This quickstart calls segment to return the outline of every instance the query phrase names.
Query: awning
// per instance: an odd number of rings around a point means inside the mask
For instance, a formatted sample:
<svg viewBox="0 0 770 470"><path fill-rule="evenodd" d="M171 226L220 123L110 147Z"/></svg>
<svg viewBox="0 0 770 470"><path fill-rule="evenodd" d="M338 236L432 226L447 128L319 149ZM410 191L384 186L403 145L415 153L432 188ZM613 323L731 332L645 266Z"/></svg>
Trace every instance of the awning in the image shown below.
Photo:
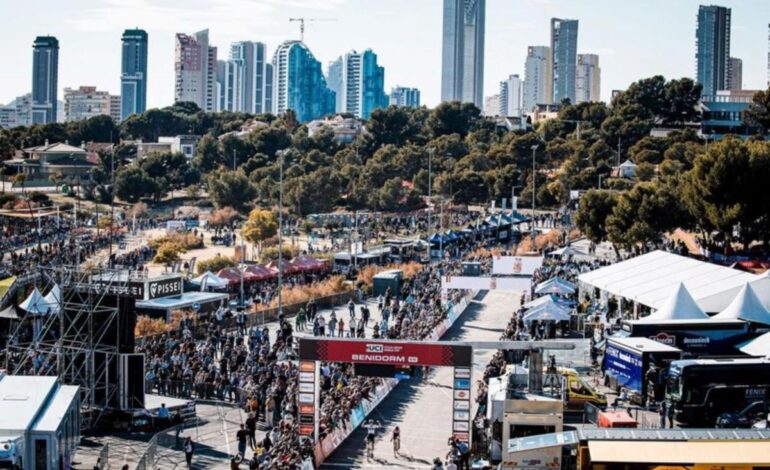
<svg viewBox="0 0 770 470"><path fill-rule="evenodd" d="M591 440L588 444L591 462L670 465L748 465L761 466L770 465L770 442L766 440L748 441L643 441Z"/></svg>

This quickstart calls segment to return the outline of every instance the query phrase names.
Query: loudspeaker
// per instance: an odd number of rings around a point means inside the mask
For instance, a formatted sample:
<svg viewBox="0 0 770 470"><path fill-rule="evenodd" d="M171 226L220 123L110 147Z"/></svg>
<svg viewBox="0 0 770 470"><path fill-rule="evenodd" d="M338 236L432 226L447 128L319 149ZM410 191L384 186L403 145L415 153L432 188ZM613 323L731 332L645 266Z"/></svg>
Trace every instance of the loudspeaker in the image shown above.
<svg viewBox="0 0 770 470"><path fill-rule="evenodd" d="M120 354L119 397L119 405L120 409L145 408L145 356L139 353L137 354Z"/></svg>

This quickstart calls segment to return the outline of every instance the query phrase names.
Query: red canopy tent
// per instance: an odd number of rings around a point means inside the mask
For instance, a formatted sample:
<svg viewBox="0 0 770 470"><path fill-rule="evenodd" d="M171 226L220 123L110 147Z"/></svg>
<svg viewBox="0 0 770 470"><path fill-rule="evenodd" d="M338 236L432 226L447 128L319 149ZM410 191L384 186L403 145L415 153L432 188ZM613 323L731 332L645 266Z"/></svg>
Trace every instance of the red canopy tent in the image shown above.
<svg viewBox="0 0 770 470"><path fill-rule="evenodd" d="M228 281L229 284L235 284L240 283L240 276L241 276L240 272L237 268L233 267L229 267L222 269L216 273L218 277L222 278ZM246 278L244 275L244 281Z"/></svg>
<svg viewBox="0 0 770 470"><path fill-rule="evenodd" d="M253 265L248 265L244 271L244 275L248 275L252 277L253 280L257 281L266 280L275 277L276 273L270 269L264 266L255 264Z"/></svg>
<svg viewBox="0 0 770 470"><path fill-rule="evenodd" d="M318 271L322 270L326 268L326 263L304 255L300 255L292 261L293 265L306 272L313 271Z"/></svg>
<svg viewBox="0 0 770 470"><path fill-rule="evenodd" d="M283 261L283 274L291 274L296 273L300 271L291 261L285 260L287 261ZM273 271L273 272L278 273L279 269L277 260L272 260L265 266Z"/></svg>

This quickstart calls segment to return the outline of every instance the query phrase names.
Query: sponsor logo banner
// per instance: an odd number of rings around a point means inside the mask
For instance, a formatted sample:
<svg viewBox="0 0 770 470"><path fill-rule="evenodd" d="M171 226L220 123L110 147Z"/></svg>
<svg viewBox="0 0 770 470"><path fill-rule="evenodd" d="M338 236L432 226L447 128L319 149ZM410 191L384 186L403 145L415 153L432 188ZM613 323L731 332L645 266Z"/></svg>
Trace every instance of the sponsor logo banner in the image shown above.
<svg viewBox="0 0 770 470"><path fill-rule="evenodd" d="M464 422L456 421L454 422L453 423L453 431L458 431L469 432L469 428L470 426L468 422Z"/></svg>
<svg viewBox="0 0 770 470"><path fill-rule="evenodd" d="M300 382L299 385L299 391L302 393L314 393L315 390L314 383Z"/></svg>
<svg viewBox="0 0 770 470"><path fill-rule="evenodd" d="M466 411L454 411L453 415L453 419L456 421L468 421L470 418L470 413Z"/></svg>
<svg viewBox="0 0 770 470"><path fill-rule="evenodd" d="M459 401L454 401L453 406L454 410L460 410L465 411L470 410L470 401L464 400L457 400Z"/></svg>
<svg viewBox="0 0 770 470"><path fill-rule="evenodd" d="M455 368L454 373L455 378L462 379L460 378L468 379L470 378L470 374L471 372L469 368Z"/></svg>
<svg viewBox="0 0 770 470"><path fill-rule="evenodd" d="M470 389L470 380L468 379L455 379L454 384L454 388L457 389Z"/></svg>
<svg viewBox="0 0 770 470"><path fill-rule="evenodd" d="M307 360L392 365L437 366L464 366L469 367L472 363L472 348L468 346L447 344L389 341L355 340L348 340L313 338L301 338L299 347L301 363L300 370L304 370L302 364Z"/></svg>
<svg viewBox="0 0 770 470"><path fill-rule="evenodd" d="M313 393L299 393L299 402L302 403L311 403L311 404L315 402Z"/></svg>
<svg viewBox="0 0 770 470"><path fill-rule="evenodd" d="M470 398L470 391L468 390L454 390L454 399L457 400L469 400Z"/></svg>

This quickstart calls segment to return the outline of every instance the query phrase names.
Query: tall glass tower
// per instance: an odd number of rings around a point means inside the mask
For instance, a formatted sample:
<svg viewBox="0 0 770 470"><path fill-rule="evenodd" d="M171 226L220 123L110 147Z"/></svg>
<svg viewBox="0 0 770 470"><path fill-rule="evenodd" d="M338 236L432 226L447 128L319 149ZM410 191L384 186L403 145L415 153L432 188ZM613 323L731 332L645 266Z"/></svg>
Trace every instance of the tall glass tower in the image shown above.
<svg viewBox="0 0 770 470"><path fill-rule="evenodd" d="M551 61L552 85L552 102L557 104L566 98L575 103L578 28L578 20L551 18Z"/></svg>
<svg viewBox="0 0 770 470"><path fill-rule="evenodd" d="M124 31L122 38L121 96L121 108L120 116L123 121L133 114L143 113L146 109L147 75L148 43L148 36L145 30L138 29L129 29Z"/></svg>
<svg viewBox="0 0 770 470"><path fill-rule="evenodd" d="M483 106L484 37L485 33L485 0L444 0L443 7L442 81L442 90L441 97L442 101L458 101L474 103L478 108Z"/></svg>
<svg viewBox="0 0 770 470"><path fill-rule="evenodd" d="M59 42L54 36L38 36L33 43L33 71L31 119L31 124L44 124L56 121L57 113L58 69Z"/></svg>
<svg viewBox="0 0 770 470"><path fill-rule="evenodd" d="M296 113L297 119L301 122L307 122L335 112L335 93L327 87L320 63L302 41L290 40L283 43L276 49L273 59L274 76L273 107L276 114L281 114L291 109Z"/></svg>
<svg viewBox="0 0 770 470"><path fill-rule="evenodd" d="M711 5L707 6L701 5L698 12L696 34L696 79L703 87L702 96L714 96L717 91L727 89L729 85L730 30L731 26L731 9L724 7Z"/></svg>

